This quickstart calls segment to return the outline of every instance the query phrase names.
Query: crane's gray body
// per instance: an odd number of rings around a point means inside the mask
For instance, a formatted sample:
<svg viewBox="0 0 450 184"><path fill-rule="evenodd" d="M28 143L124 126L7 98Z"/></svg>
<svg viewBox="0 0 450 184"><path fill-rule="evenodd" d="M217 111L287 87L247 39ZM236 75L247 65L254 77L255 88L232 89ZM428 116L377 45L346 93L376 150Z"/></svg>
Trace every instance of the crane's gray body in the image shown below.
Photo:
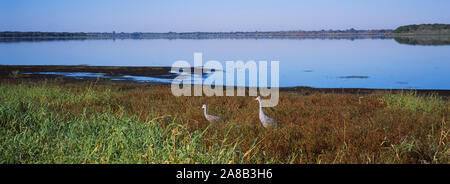
<svg viewBox="0 0 450 184"><path fill-rule="evenodd" d="M207 120L212 123L222 123L223 121L222 119L216 116L210 115L209 116L206 112L206 105L202 105L204 106L202 107L204 110L204 115Z"/></svg>
<svg viewBox="0 0 450 184"><path fill-rule="evenodd" d="M272 127L281 127L281 124L280 124L275 120L274 119L267 116L263 111L261 102L261 98L259 97L258 97L255 99L258 100L260 105L259 114L259 118L263 126L263 127L267 128Z"/></svg>

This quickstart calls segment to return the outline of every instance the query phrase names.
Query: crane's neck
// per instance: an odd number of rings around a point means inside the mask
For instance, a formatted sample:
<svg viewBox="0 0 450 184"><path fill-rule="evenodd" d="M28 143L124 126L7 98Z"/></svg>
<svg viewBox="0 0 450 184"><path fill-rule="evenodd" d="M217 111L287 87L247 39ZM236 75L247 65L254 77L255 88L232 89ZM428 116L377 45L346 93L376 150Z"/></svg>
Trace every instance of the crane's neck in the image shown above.
<svg viewBox="0 0 450 184"><path fill-rule="evenodd" d="M206 118L207 115L206 110L206 106L204 109L204 114Z"/></svg>
<svg viewBox="0 0 450 184"><path fill-rule="evenodd" d="M258 99L259 105L260 106L259 109L260 116L263 115L264 115L264 114L262 106L261 100Z"/></svg>

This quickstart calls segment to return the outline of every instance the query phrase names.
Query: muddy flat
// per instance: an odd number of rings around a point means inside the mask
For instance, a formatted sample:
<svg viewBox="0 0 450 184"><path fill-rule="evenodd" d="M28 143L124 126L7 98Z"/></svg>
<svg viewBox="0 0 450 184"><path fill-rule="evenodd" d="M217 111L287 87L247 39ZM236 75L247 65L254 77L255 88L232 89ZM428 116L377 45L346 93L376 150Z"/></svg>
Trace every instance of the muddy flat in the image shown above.
<svg viewBox="0 0 450 184"><path fill-rule="evenodd" d="M0 65L1 70L2 74L8 73L15 71L19 71L23 73L28 72L59 72L82 73L105 73L111 76L125 75L148 76L157 76L166 75L170 74L171 67L134 67L112 66L98 66L76 65Z"/></svg>

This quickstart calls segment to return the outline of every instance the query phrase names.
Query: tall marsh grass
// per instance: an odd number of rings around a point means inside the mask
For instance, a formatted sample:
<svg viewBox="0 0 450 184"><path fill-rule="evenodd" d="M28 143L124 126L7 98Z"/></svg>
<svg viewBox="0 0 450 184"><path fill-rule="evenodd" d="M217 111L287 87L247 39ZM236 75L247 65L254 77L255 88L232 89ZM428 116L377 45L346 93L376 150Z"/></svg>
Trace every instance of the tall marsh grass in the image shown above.
<svg viewBox="0 0 450 184"><path fill-rule="evenodd" d="M175 123L172 117L153 117L153 119L139 120L134 116L129 116L122 113L122 107L110 103L113 97L109 89L96 91L89 87L79 92L75 92L54 86L45 85L30 87L20 85L16 86L0 86L0 103L0 163L7 163L225 163L238 161L236 153L236 145L217 144L217 146L208 148L201 145L201 139L209 128L189 132L185 125ZM76 105L83 109L79 112L74 112L69 108ZM91 106L103 106L101 111L91 110Z"/></svg>
<svg viewBox="0 0 450 184"><path fill-rule="evenodd" d="M0 163L449 163L450 149L448 137L450 129L448 123L450 116L449 101L436 96L421 97L414 94L355 95L347 94L324 94L320 93L305 95L294 93L281 93L279 105L273 108L265 108L266 113L285 125L280 129L266 129L261 126L258 119L258 104L250 97L173 97L168 87L147 87L143 85L79 83L75 84L59 84L51 82L15 84L1 83L0 88ZM210 124L204 118L200 107L204 103L208 104L208 113L222 117L225 124Z"/></svg>

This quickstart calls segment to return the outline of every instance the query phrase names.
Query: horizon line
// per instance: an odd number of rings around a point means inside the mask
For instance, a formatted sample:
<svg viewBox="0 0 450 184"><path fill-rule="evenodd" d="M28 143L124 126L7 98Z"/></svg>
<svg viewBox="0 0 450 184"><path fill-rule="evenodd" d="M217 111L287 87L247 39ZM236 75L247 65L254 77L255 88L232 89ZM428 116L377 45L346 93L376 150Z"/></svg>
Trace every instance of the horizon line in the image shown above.
<svg viewBox="0 0 450 184"><path fill-rule="evenodd" d="M31 32L52 33L114 33L118 34L125 33L254 33L258 32L262 33L281 32L321 32L342 31L391 31L396 29L356 29L350 28L348 29L332 29L310 30L289 30L267 31L257 31L259 30L251 31L193 31L179 32L175 31L161 32L144 32L140 31L128 32L118 32L114 30L112 31L92 31L88 32L80 31L21 31L1 30L0 32Z"/></svg>

